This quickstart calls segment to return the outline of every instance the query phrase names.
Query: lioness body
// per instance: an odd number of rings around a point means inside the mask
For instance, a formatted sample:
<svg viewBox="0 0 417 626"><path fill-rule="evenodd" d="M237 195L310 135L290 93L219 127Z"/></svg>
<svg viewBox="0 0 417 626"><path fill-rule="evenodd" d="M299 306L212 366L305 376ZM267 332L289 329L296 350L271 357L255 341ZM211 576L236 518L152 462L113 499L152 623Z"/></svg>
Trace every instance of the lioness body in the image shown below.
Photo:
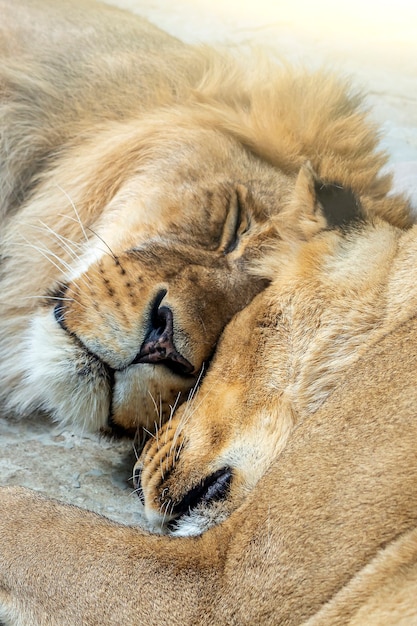
<svg viewBox="0 0 417 626"><path fill-rule="evenodd" d="M88 512L49 501L25 491L4 489L0 491L0 614L7 625L32 626L90 624L134 626L154 624L286 624L296 626L308 620L309 626L336 624L386 625L411 624L416 620L417 514L416 474L415 351L411 338L417 331L415 317L381 340L348 372L327 404L295 430L288 445L243 505L227 521L198 538L179 539L146 535L137 529L118 526Z"/></svg>
<svg viewBox="0 0 417 626"><path fill-rule="evenodd" d="M412 624L417 618L417 490L415 351L417 297L415 259L417 230L402 231L378 219L346 233L325 229L316 216L321 207L303 202L310 194L302 194L294 212L308 241L277 244L265 270L276 277L226 328L213 363L197 395L196 403L179 424L171 423L177 430L177 441L163 438L167 425L158 436L162 446L175 453L175 464L168 469L169 455L145 459L144 478L149 464L159 478L163 497L172 496L171 475L183 496L196 490L195 475L186 472L188 461L209 473L222 451L222 445L236 453L228 457L232 473L230 488L217 502L213 481L201 496L201 507L212 508L212 521L224 521L196 538L159 537L116 524L94 514L47 500L28 491L3 488L0 492L0 614L6 626L110 625L137 626L141 624L277 624L319 626L329 625ZM245 350L232 360L229 346L245 333L250 338ZM222 375L228 390L214 387L210 377ZM219 443L209 448L206 438L214 429ZM305 341L300 343L300 323L304 326ZM264 364L254 372L258 358ZM162 514L175 510L162 506Z"/></svg>
<svg viewBox="0 0 417 626"><path fill-rule="evenodd" d="M385 157L377 152L377 133L360 108L360 100L346 83L320 72L310 74L238 60L210 49L187 46L133 15L93 2L1 1L0 35L0 210L1 222L0 396L3 412L24 415L42 410L63 422L96 430L110 423L130 431L165 420L175 403L183 401L209 359L225 324L265 286L265 281L248 272L252 262L262 254L264 244L278 236L272 218L287 208L300 166L309 158L323 180L350 186L369 210L384 215L398 225L409 224L406 201L389 196L390 178L379 174Z"/></svg>

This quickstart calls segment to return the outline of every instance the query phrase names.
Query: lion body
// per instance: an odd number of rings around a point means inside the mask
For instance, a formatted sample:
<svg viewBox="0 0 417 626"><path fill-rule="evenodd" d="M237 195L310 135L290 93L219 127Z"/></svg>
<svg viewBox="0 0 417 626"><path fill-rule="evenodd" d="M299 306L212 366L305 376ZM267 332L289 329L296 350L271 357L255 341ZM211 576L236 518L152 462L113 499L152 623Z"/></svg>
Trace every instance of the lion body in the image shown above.
<svg viewBox="0 0 417 626"><path fill-rule="evenodd" d="M174 404L183 401L210 359L221 331L236 311L244 307L267 284L248 269L262 253L262 247L277 236L273 220L290 202L298 170L309 159L321 178L351 187L364 205L402 227L410 222L406 199L389 196L390 178L379 173L386 157L377 151L378 134L361 109L361 101L348 84L324 73L293 72L262 61L253 63L204 47L187 46L140 19L122 11L93 2L54 2L50 0L17 3L1 0L0 65L0 209L1 221L0 400L3 414L27 415L42 410L61 422L94 430L111 424L130 432L143 425L147 430L168 417ZM156 354L145 350L149 333L160 332L159 343L164 340L159 309L170 310L169 356L156 365Z"/></svg>

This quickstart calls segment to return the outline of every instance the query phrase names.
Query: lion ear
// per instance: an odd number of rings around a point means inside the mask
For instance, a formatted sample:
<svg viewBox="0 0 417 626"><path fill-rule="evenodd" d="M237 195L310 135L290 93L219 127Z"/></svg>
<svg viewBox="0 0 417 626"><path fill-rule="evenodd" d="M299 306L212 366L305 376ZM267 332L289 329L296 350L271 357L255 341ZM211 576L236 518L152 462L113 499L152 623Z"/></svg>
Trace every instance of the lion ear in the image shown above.
<svg viewBox="0 0 417 626"><path fill-rule="evenodd" d="M299 225L303 235L308 238L324 229L344 228L364 219L364 215L360 204L352 190L335 182L330 183L321 181L308 161L301 168L297 177L290 207L292 220Z"/></svg>

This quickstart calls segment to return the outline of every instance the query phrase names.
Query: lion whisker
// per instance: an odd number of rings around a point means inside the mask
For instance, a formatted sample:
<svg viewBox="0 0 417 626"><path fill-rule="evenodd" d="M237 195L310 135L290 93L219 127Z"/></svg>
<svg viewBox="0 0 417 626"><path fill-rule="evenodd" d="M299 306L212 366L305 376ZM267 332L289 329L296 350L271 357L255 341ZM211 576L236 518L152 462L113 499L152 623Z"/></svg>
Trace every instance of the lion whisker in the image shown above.
<svg viewBox="0 0 417 626"><path fill-rule="evenodd" d="M107 254L110 253L110 255L116 263L120 265L122 267L120 263L120 261L106 241L95 231L90 227L88 227L88 230L104 244L109 252L106 251Z"/></svg>
<svg viewBox="0 0 417 626"><path fill-rule="evenodd" d="M74 247L81 248L82 246L64 237L58 233L49 226L42 221L39 222L43 226L44 230L50 234L57 239L63 249L66 250L72 255L74 259L80 259L80 255L74 249Z"/></svg>
<svg viewBox="0 0 417 626"><path fill-rule="evenodd" d="M80 258L79 254L73 249L74 247L82 248L82 246L71 240L62 236L42 221L38 221L42 226L37 226L34 224L29 225L32 229L42 233L47 233L51 235L57 239L60 246L63 250L67 250L76 260Z"/></svg>
<svg viewBox="0 0 417 626"><path fill-rule="evenodd" d="M86 241L87 242L88 242L88 238L81 219L75 204L71 197L70 196L60 185L56 183L56 187L63 193L70 203L73 209L77 219L76 220L79 224L83 235Z"/></svg>
<svg viewBox="0 0 417 626"><path fill-rule="evenodd" d="M35 245L31 243L25 238L26 244L20 244L23 246L28 247L36 251L40 254L46 259L64 276L66 276L64 269L57 264L59 263L54 262L53 259L54 258L64 266L68 271L69 266L66 262L59 258L56 254L49 250Z"/></svg>
<svg viewBox="0 0 417 626"><path fill-rule="evenodd" d="M38 295L40 296L27 296L20 298L23 300L32 299L51 300L66 301L73 302L76 300L73 298L69 298L54 296L47 296L41 295L43 296Z"/></svg>

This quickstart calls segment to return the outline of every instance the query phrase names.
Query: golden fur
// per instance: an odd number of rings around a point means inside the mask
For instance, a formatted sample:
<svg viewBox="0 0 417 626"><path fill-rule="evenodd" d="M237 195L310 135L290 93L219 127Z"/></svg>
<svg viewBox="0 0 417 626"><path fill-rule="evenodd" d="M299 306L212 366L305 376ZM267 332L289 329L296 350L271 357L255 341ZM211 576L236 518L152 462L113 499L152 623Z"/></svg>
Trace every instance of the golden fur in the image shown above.
<svg viewBox="0 0 417 626"><path fill-rule="evenodd" d="M197 395L174 415L146 447L135 471L149 524L159 531L200 537L159 537L17 488L0 488L0 620L7 626L253 625L408 624L417 621L417 489L415 350L417 287L415 264L417 232L410 226L405 199L388 196L391 181L379 174L385 158L377 152L377 136L347 84L321 73L311 75L265 65L253 71L214 51L187 47L127 14L88 2L0 2L1 176L2 230L0 372L4 409L23 413L45 408L58 419L94 427L105 425L111 404L112 421L126 429L153 423L155 413L165 418L177 396L193 385L233 313ZM151 324L157 332L169 315L173 311L175 340L169 369L152 363L134 363ZM346 223L339 208L347 202L353 224Z"/></svg>
<svg viewBox="0 0 417 626"><path fill-rule="evenodd" d="M376 217L363 224L361 207L347 231L324 228L316 213L321 210L314 197L314 172L305 167L300 174L297 189L299 194L291 220L298 220L308 242L283 240L258 266L257 271L272 281L270 286L230 322L219 343L214 360L202 386L193 400L180 408L148 443L136 465L137 486L145 506L144 511L153 531L183 535L198 534L227 517L255 487L272 460L281 453L293 428L317 411L327 400L346 373L354 370L359 359L385 335L414 315L417 305L416 273L413 265L417 254L417 232L415 227L405 232ZM211 495L206 503L205 495L209 490ZM240 349L234 349L238 340ZM226 484L215 485L217 480Z"/></svg>
<svg viewBox="0 0 417 626"><path fill-rule="evenodd" d="M257 269L272 278L271 286L256 297L227 327L213 363L192 405L179 408L182 431L176 430L177 442L162 439L169 426L159 434L161 458L149 460L150 448L144 451L145 500L148 495L147 463L156 460L161 488L159 504L196 489L196 481L226 462L232 470L230 487L214 505L230 500L227 519L198 537L176 538L146 534L141 530L118 525L91 513L46 499L22 489L0 489L0 615L7 626L74 626L80 624L130 626L157 624L329 626L411 625L417 621L417 435L415 370L417 321L417 228L403 231L378 218L363 221L362 208L355 203L359 218L341 227L327 228L321 205L314 200L314 174L309 167L303 168L297 185L300 201L292 207L306 240L278 243ZM207 508L220 495L218 479L199 490L200 506ZM175 450L177 461L169 468L170 450ZM237 337L245 343L239 351L234 350ZM173 483L164 471L175 472Z"/></svg>
<svg viewBox="0 0 417 626"><path fill-rule="evenodd" d="M0 217L1 221L0 398L3 413L23 415L43 410L62 422L90 428L117 426L129 431L166 419L175 403L182 402L211 357L222 329L268 282L248 270L270 241L283 234L282 219L276 228L275 217L290 210L299 169L309 159L321 180L352 188L367 211L382 215L398 226L409 225L407 203L403 198L389 196L390 178L379 174L386 157L378 152L378 134L364 113L360 98L347 82L321 72L308 73L274 65L262 59L241 59L204 47L187 46L140 19L122 11L90 1L0 0ZM289 222L284 236L298 237Z"/></svg>

